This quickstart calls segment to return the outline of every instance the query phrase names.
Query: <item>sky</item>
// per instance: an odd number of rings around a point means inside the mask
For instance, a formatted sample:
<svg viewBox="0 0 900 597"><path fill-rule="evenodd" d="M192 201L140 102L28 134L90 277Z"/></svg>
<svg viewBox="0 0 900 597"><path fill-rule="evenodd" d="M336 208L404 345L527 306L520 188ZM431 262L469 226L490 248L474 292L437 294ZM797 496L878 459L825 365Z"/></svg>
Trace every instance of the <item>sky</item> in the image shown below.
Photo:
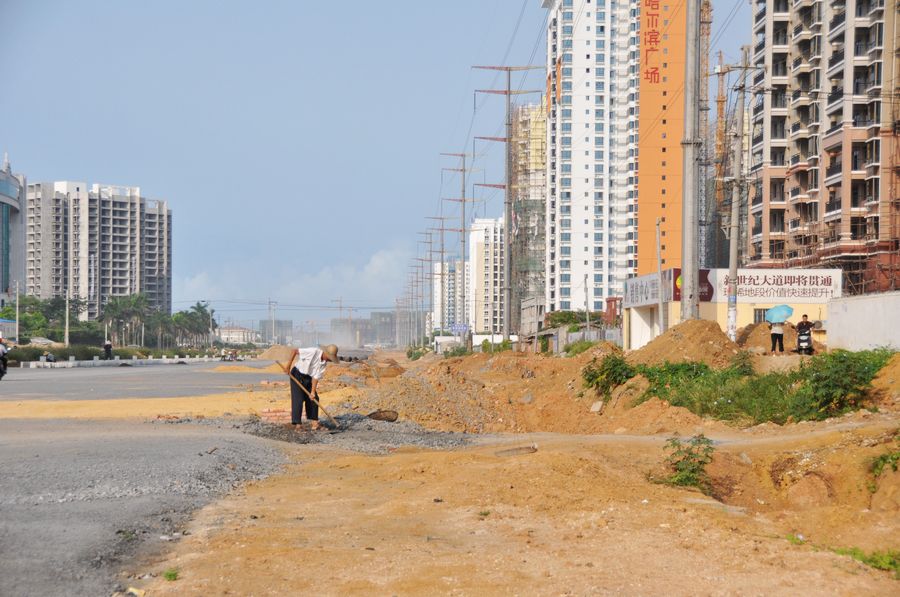
<svg viewBox="0 0 900 597"><path fill-rule="evenodd" d="M222 320L247 325L267 314L266 301L277 301L277 317L299 322L334 318L337 298L363 316L368 310L392 308L404 285L412 258L424 251L421 234L440 210L440 197L458 197L459 175L442 169L458 166L441 152L473 152L472 135L503 135L503 97L473 92L503 85L493 72L473 70L472 65L544 63L544 16L540 0L400 0L390 3L269 0L254 2L211 0L0 0L0 90L0 151L8 151L12 167L33 182L59 180L138 186L146 198L167 200L174 216L173 285L175 311L200 300L210 300ZM747 1L714 0L713 39L729 61L738 60L740 43L749 43L751 10ZM477 142L472 179L482 182L503 181L502 145ZM502 212L502 192L468 188L479 216L498 217ZM542 89L544 75L539 70L513 83L521 89ZM444 216L458 216L458 204L444 203Z"/></svg>

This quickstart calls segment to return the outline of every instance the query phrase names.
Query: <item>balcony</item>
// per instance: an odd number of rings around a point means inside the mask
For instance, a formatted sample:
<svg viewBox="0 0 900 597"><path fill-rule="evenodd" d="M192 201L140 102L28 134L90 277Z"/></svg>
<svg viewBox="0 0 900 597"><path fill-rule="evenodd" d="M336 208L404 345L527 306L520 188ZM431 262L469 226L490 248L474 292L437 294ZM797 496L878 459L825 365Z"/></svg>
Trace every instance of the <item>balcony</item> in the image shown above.
<svg viewBox="0 0 900 597"><path fill-rule="evenodd" d="M841 215L842 205L841 200L831 200L826 203L825 208L824 217L827 218Z"/></svg>
<svg viewBox="0 0 900 597"><path fill-rule="evenodd" d="M762 70L756 74L753 79L753 84L754 86L759 85L763 83L765 78L765 72Z"/></svg>
<svg viewBox="0 0 900 597"><path fill-rule="evenodd" d="M763 134L761 133L752 138L752 145L755 146L761 144L763 140Z"/></svg>
<svg viewBox="0 0 900 597"><path fill-rule="evenodd" d="M763 21L765 17L766 13L766 8L764 5L754 16L754 24L756 25Z"/></svg>
<svg viewBox="0 0 900 597"><path fill-rule="evenodd" d="M846 12L842 12L837 14L833 17L829 23L829 38L832 34L836 33L839 27L842 32L845 28L841 26L846 23Z"/></svg>
<svg viewBox="0 0 900 597"><path fill-rule="evenodd" d="M834 163L826 168L826 180L834 176L842 174L842 165L840 161Z"/></svg>

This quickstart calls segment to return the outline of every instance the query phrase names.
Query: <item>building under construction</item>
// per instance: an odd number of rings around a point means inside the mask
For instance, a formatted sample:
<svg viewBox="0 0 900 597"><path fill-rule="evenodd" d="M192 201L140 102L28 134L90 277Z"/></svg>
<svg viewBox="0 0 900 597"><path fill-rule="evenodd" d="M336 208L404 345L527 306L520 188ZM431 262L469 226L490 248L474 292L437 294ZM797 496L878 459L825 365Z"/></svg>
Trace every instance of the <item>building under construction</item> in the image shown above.
<svg viewBox="0 0 900 597"><path fill-rule="evenodd" d="M748 267L840 267L844 272L844 291L852 295L900 288L900 204L898 200L898 81L898 0L849 0L838 2L776 0L757 3L753 21L755 74L753 78L752 143L750 191L750 231Z"/></svg>
<svg viewBox="0 0 900 597"><path fill-rule="evenodd" d="M512 118L512 141L511 146L512 216L510 242L511 296L510 307L510 329L517 333L520 328L522 302L530 298L543 299L545 294L545 245L546 158L547 122L545 105L541 103L517 106Z"/></svg>

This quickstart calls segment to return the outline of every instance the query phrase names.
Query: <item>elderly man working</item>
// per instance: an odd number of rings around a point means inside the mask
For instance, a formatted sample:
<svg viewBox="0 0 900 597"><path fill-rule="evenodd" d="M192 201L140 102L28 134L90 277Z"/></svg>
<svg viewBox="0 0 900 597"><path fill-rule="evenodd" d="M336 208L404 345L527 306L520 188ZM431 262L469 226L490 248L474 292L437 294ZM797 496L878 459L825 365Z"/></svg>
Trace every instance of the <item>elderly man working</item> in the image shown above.
<svg viewBox="0 0 900 597"><path fill-rule="evenodd" d="M317 389L319 380L323 377L327 361L338 362L338 346L331 344L322 349L316 348L309 348L295 349L286 368L286 373L292 374L291 389L291 424L296 425L301 423L303 410L305 405L306 415L312 430L319 430L318 413L318 407L312 396L318 400ZM302 384L302 389L298 384Z"/></svg>

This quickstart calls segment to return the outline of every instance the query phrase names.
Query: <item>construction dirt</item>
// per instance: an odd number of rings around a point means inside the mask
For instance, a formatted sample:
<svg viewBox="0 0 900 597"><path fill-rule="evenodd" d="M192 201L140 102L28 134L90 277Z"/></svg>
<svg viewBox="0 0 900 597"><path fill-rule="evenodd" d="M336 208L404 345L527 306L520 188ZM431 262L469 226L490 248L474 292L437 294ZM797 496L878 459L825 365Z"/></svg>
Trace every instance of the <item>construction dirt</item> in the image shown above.
<svg viewBox="0 0 900 597"><path fill-rule="evenodd" d="M155 595L319 594L323 595L542 594L591 595L797 594L896 595L899 586L892 573L874 569L834 550L855 548L867 552L900 549L900 474L889 467L877 478L870 467L874 459L900 450L900 357L895 356L873 382L878 412L864 410L826 421L741 428L706 419L654 397L635 405L650 385L640 374L603 397L583 387L580 373L586 364L619 350L605 344L572 358L505 352L445 359L431 354L413 362L398 354L377 354L366 363L329 364L322 385L322 403L347 429L334 434L269 423L252 415L289 407L288 388L253 387L220 396L168 399L29 402L30 417L139 417L219 425L282 441L293 463L277 475L253 483L196 513L179 542L165 545L165 553L127 564L118 581ZM674 327L656 343L625 356L635 363L693 360L724 368L739 350L721 331L693 323ZM667 474L665 441L674 435L688 436L701 432L715 441L707 493L658 483ZM397 410L399 422L371 421L365 416L377 410ZM0 409L0 417L25 416L25 407L12 402ZM790 357L759 357L781 363Z"/></svg>
<svg viewBox="0 0 900 597"><path fill-rule="evenodd" d="M673 327L640 349L631 352L628 356L628 361L633 364L659 365L665 362L702 362L714 368L723 368L728 366L740 351L739 347L726 336L716 322L701 320L689 320Z"/></svg>

